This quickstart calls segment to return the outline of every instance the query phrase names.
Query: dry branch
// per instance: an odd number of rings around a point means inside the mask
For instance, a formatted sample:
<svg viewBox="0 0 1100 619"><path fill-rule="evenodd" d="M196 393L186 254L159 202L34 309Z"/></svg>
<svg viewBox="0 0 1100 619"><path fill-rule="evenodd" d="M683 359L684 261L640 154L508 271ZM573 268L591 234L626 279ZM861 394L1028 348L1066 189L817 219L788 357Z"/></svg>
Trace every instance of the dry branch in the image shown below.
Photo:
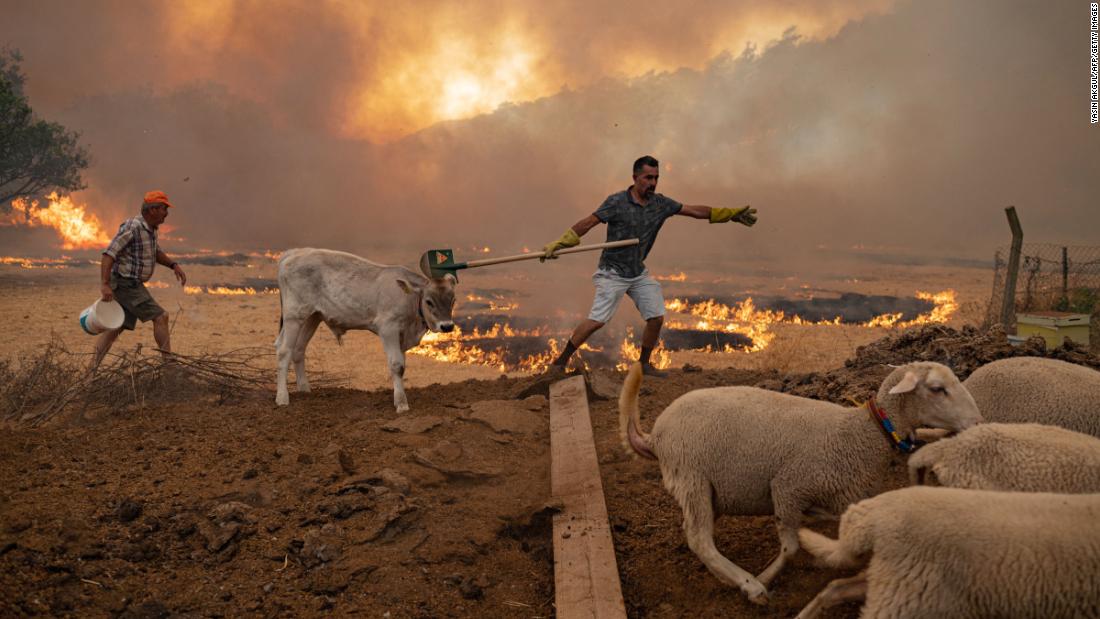
<svg viewBox="0 0 1100 619"><path fill-rule="evenodd" d="M0 419L37 425L64 411L85 413L122 410L130 408L142 409L150 405L208 399L218 404L251 396L264 395L270 390L275 372L274 354L265 348L244 348L222 353L184 355L156 350L144 353L140 345L132 350L109 354L95 371L90 369L91 354L70 352L59 339L54 339L36 354L23 356L18 362L0 360ZM311 378L312 385L323 388L346 385L347 378L322 376Z"/></svg>

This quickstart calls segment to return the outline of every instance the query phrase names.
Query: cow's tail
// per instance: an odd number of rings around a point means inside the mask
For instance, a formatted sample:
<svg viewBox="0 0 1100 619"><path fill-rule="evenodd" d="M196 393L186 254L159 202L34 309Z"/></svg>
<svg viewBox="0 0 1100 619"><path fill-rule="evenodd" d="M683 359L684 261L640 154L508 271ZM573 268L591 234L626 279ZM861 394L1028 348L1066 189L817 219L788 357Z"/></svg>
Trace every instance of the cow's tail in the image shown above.
<svg viewBox="0 0 1100 619"><path fill-rule="evenodd" d="M342 337L346 331L335 327L331 324L327 323L326 324L335 337L337 342L338 346L342 346Z"/></svg>
<svg viewBox="0 0 1100 619"><path fill-rule="evenodd" d="M277 350L281 345L283 337L284 318L283 315L283 303L282 296L280 290L280 299L279 297L280 305L279 328L277 337L275 341L275 346Z"/></svg>
<svg viewBox="0 0 1100 619"><path fill-rule="evenodd" d="M640 416L638 398L642 376L642 367L640 363L635 363L631 368L624 382L620 393L619 404L620 435L627 453L634 453L649 459L657 459L650 445L650 435L640 429Z"/></svg>

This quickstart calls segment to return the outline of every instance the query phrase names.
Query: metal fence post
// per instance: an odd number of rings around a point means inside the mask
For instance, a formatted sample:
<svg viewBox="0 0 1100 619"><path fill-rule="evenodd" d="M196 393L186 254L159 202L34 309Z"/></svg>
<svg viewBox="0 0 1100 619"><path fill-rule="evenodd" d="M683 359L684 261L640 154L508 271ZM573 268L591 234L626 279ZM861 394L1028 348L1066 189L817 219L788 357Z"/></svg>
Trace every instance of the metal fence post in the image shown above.
<svg viewBox="0 0 1100 619"><path fill-rule="evenodd" d="M1012 243L1006 277L1006 281L1001 316L1001 322L1006 332L1015 329L1011 327L1015 321L1015 291L1022 245L1023 232L1014 206L1010 206L1005 209L1012 234Z"/></svg>
<svg viewBox="0 0 1100 619"><path fill-rule="evenodd" d="M1068 311L1069 306L1068 287L1068 272L1069 268L1068 255L1068 248L1064 246L1062 248L1062 296L1061 303L1063 306L1062 311Z"/></svg>

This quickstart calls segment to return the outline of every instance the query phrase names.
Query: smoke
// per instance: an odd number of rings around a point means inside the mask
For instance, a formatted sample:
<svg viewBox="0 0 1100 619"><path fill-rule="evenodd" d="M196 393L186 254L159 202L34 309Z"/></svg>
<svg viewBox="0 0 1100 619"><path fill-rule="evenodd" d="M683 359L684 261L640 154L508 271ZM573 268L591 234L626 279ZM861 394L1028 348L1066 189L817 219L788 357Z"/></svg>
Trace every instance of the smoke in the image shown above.
<svg viewBox="0 0 1100 619"><path fill-rule="evenodd" d="M703 264L722 270L809 269L861 245L884 255L986 258L1009 237L1002 208L1017 205L1029 241L1096 245L1093 209L1100 185L1095 169L1100 143L1087 117L1087 8L1071 3L939 2L876 3L694 3L652 11L636 3L542 7L490 3L462 10L424 2L391 9L240 2L172 6L46 2L13 6L0 27L0 37L23 51L31 101L42 115L82 132L94 160L82 198L106 223L134 213L143 191L160 187L178 204L168 220L187 246L242 249L325 246L410 265L429 247L463 248L488 245L496 255L536 249L630 183L630 162L649 153L662 160L660 191L688 204L758 207L761 221L754 229L676 218L667 223L648 262L663 271ZM592 268L594 259L553 271L548 289ZM598 227L584 241L603 240Z"/></svg>

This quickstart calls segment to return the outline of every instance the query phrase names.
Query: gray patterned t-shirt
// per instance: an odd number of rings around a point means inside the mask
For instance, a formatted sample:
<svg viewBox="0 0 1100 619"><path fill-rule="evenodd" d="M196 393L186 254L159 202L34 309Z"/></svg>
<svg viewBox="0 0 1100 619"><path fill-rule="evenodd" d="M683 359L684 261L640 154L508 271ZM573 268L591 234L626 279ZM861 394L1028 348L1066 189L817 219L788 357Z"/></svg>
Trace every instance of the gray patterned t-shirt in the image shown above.
<svg viewBox="0 0 1100 619"><path fill-rule="evenodd" d="M629 189L610 195L594 214L600 221L608 225L607 242L636 238L640 241L638 245L604 249L601 254L599 268L613 271L623 277L629 278L641 276L645 269L644 260L647 256L665 219L678 213L683 204L656 192L644 207L633 200Z"/></svg>

